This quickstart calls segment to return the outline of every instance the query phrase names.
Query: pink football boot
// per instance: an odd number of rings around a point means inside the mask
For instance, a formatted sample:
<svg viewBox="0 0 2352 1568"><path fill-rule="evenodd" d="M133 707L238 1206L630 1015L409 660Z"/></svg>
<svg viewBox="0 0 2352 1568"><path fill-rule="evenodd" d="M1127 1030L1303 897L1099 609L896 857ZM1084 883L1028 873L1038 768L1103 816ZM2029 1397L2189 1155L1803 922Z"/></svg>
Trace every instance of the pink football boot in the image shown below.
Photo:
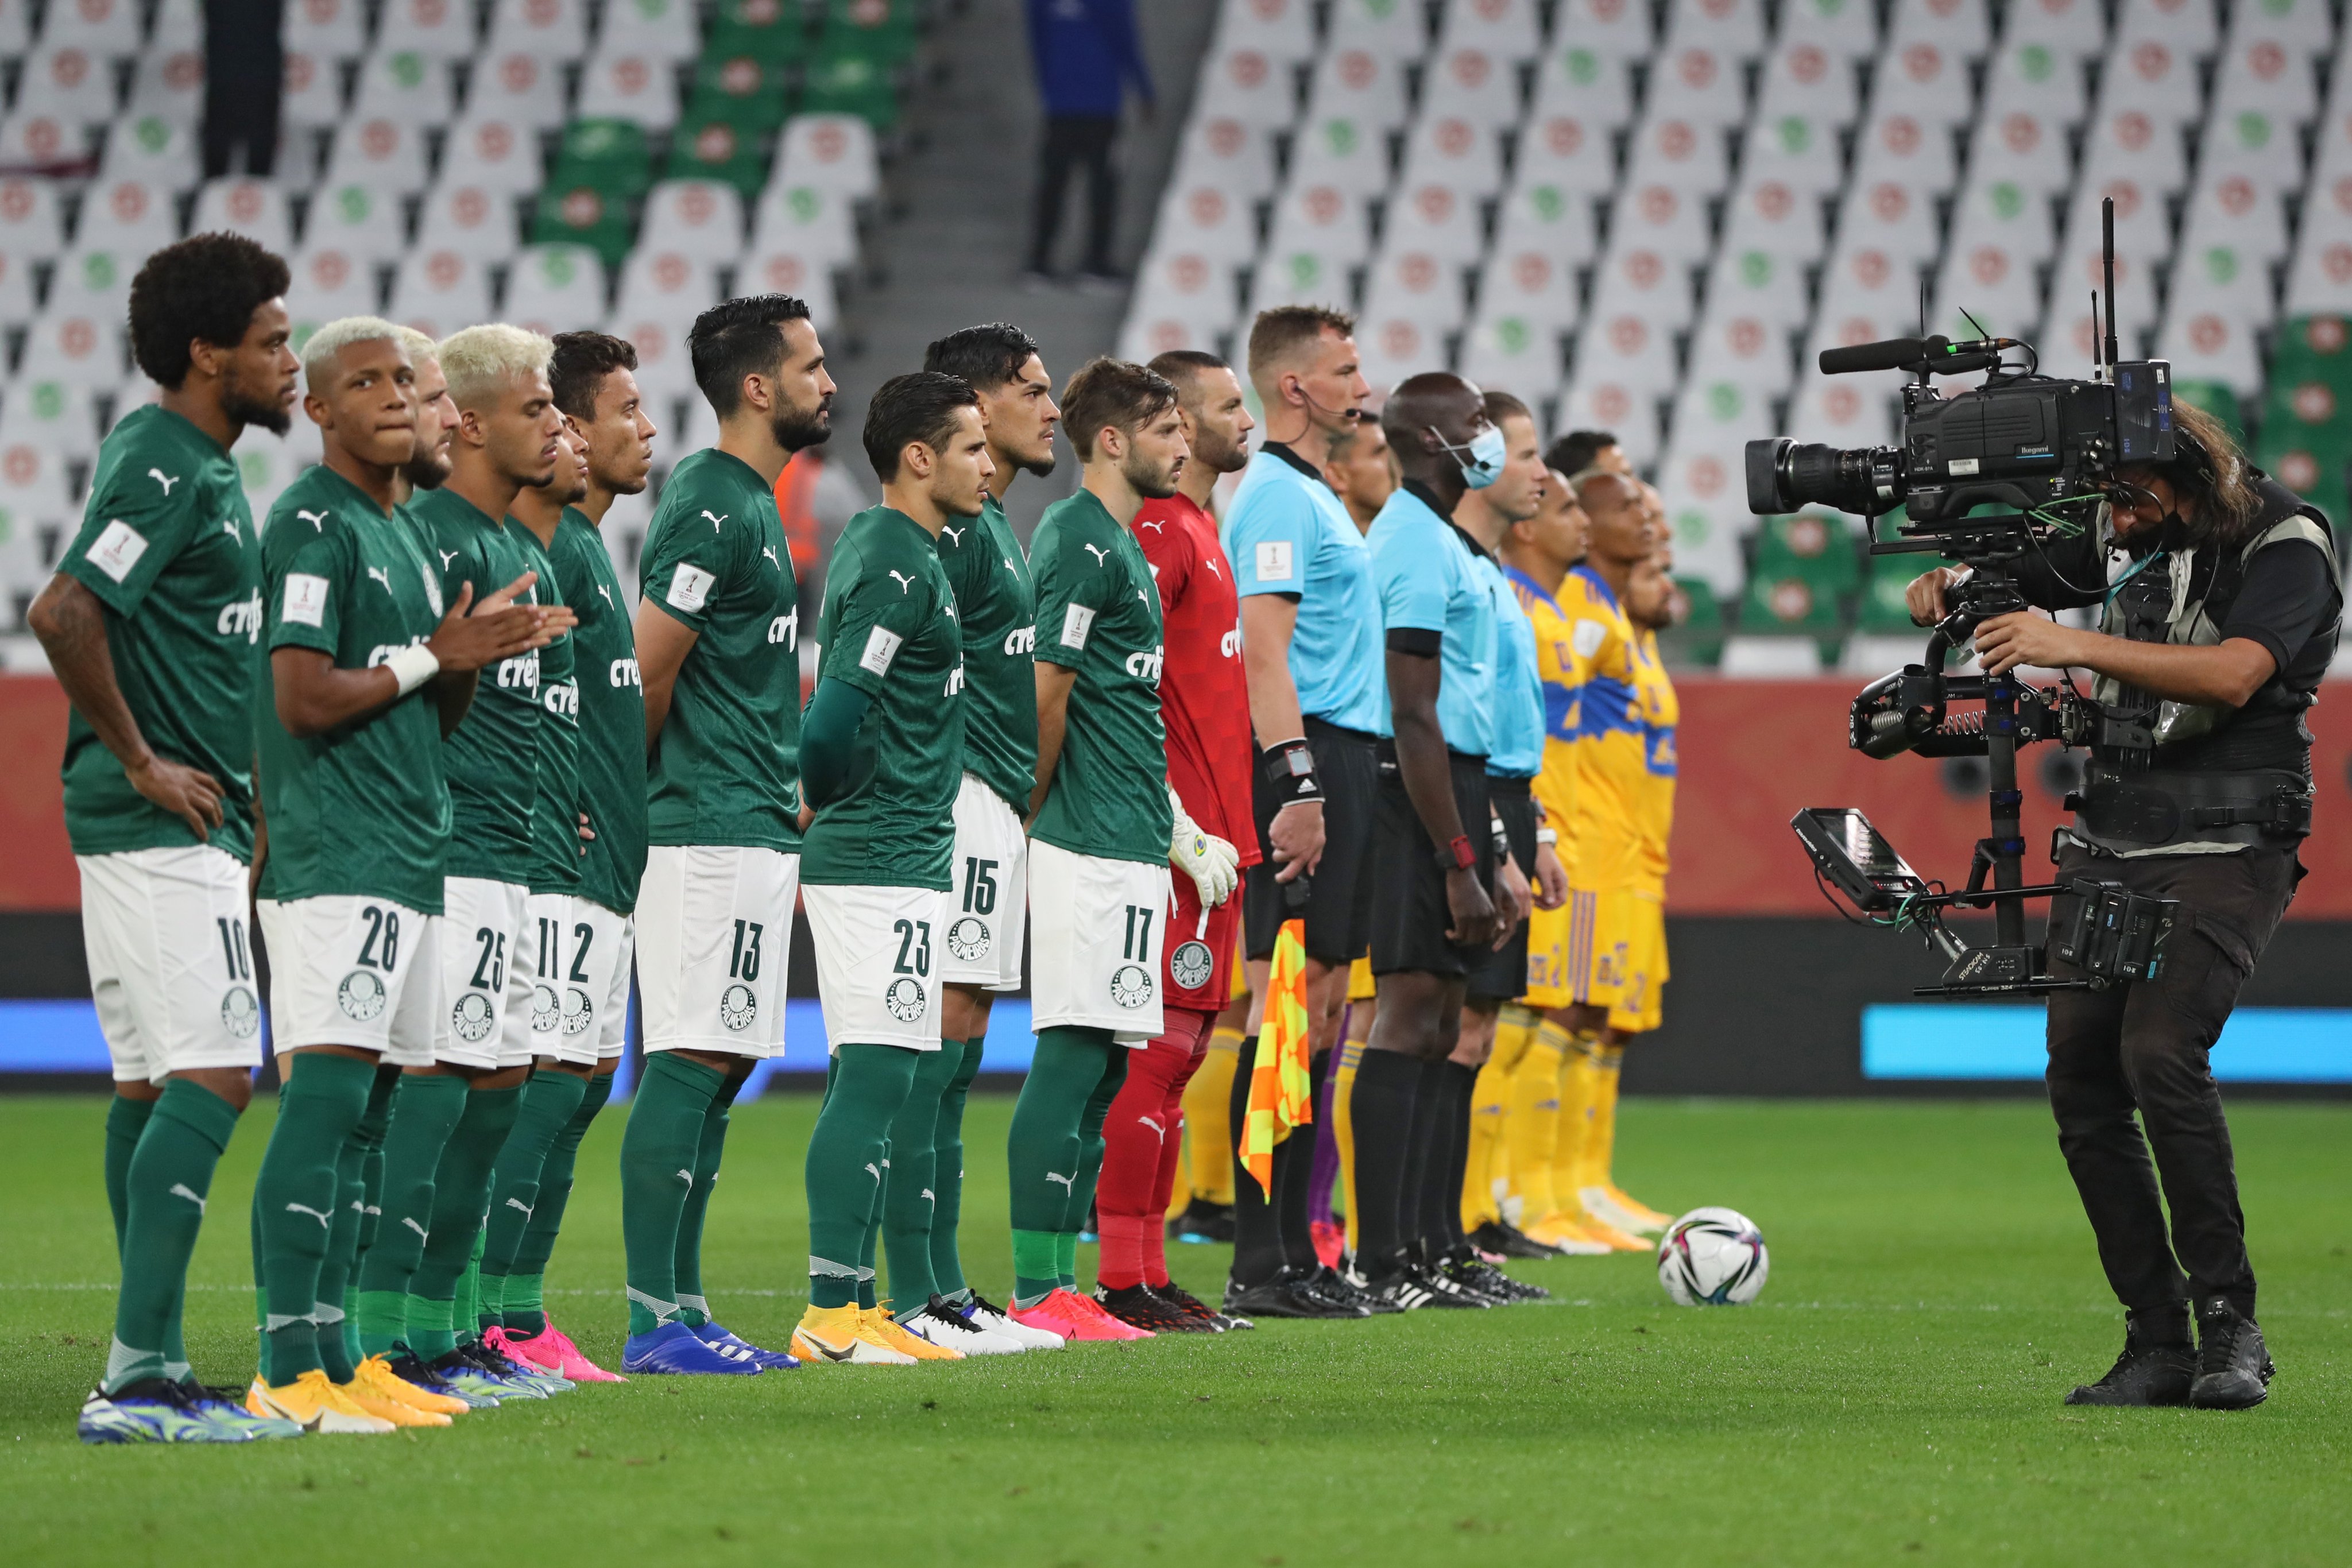
<svg viewBox="0 0 2352 1568"><path fill-rule="evenodd" d="M509 1335L506 1336L506 1353L576 1382L625 1382L627 1378L602 1368L583 1354L562 1330L555 1325L551 1316L541 1333L528 1339Z"/></svg>

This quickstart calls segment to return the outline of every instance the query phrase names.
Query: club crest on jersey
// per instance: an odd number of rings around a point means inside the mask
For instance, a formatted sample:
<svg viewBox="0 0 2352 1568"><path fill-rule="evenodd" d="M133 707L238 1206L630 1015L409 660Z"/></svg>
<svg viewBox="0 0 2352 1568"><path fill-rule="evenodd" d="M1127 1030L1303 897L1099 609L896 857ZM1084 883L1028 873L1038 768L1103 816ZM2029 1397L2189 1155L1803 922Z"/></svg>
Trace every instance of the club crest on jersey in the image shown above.
<svg viewBox="0 0 2352 1568"><path fill-rule="evenodd" d="M225 993L220 1010L222 1024L234 1038L249 1039L259 1031L260 1011L257 999L252 990L243 986L233 986Z"/></svg>
<svg viewBox="0 0 2352 1568"><path fill-rule="evenodd" d="M452 1009L451 1029L456 1036L468 1043L479 1043L492 1032L498 1020L497 1005L482 992L469 990L461 996Z"/></svg>
<svg viewBox="0 0 2352 1568"><path fill-rule="evenodd" d="M577 1037L586 1032L594 1021L594 1008L593 999L586 991L575 987L567 988L563 1002L561 1031L568 1038Z"/></svg>
<svg viewBox="0 0 2352 1568"><path fill-rule="evenodd" d="M1110 979L1109 993L1112 1000L1121 1008L1130 1009L1141 1007L1152 999L1155 988L1151 976L1140 966L1129 962L1115 970Z"/></svg>
<svg viewBox="0 0 2352 1568"><path fill-rule="evenodd" d="M902 1023L913 1023L923 1016L923 983L910 975L902 975L890 983L890 988L882 993L882 1005L890 1009L890 1016Z"/></svg>
<svg viewBox="0 0 2352 1568"><path fill-rule="evenodd" d="M730 985L723 991L719 1003L719 1013L721 1023L730 1030L739 1032L748 1028L755 1021L758 1012L758 998L749 986L739 982Z"/></svg>
<svg viewBox="0 0 2352 1568"><path fill-rule="evenodd" d="M1207 985L1213 972L1213 956L1206 944L1198 940L1188 940L1177 946L1170 957L1171 977L1177 987L1186 990L1196 990Z"/></svg>
<svg viewBox="0 0 2352 1568"><path fill-rule="evenodd" d="M337 999L340 1009L348 1018L355 1021L371 1021L383 1014L387 999L387 989L382 978L370 969L354 969L344 977L338 988Z"/></svg>
<svg viewBox="0 0 2352 1568"><path fill-rule="evenodd" d="M953 922L947 930L946 942L951 956L962 962L976 962L988 955L992 946L992 936L987 923L975 916L966 915Z"/></svg>
<svg viewBox="0 0 2352 1568"><path fill-rule="evenodd" d="M445 613L443 595L439 579L429 565L421 565L420 570L426 599L431 611L437 618Z"/></svg>
<svg viewBox="0 0 2352 1568"><path fill-rule="evenodd" d="M533 1034L554 1034L561 1025L562 1014L562 999L553 987L541 983L534 986L531 998L530 1026Z"/></svg>

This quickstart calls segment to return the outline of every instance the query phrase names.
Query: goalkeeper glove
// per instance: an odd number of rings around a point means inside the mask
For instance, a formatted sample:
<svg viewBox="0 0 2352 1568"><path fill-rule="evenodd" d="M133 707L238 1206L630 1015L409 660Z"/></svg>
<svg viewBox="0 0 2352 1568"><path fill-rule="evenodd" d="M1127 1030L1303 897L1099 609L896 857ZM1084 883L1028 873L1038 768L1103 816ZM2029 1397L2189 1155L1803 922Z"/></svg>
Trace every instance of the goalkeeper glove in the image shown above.
<svg viewBox="0 0 2352 1568"><path fill-rule="evenodd" d="M1200 828L1190 817L1172 788L1170 792L1173 823L1169 858L1171 864L1192 877L1196 885L1202 908L1221 906L1234 893L1239 883L1238 852L1232 843Z"/></svg>

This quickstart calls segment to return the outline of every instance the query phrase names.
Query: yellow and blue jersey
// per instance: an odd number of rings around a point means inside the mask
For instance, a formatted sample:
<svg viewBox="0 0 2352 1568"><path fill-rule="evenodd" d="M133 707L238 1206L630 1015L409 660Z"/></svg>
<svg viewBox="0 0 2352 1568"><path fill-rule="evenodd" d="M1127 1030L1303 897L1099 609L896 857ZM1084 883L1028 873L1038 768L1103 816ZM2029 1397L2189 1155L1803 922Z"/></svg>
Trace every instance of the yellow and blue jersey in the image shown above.
<svg viewBox="0 0 2352 1568"><path fill-rule="evenodd" d="M1678 698L1658 650L1654 632L1644 628L1633 644L1635 704L1643 743L1643 768L1632 815L1637 841L1637 875L1633 886L1661 899L1669 865L1669 849L1677 774Z"/></svg>
<svg viewBox="0 0 2352 1568"><path fill-rule="evenodd" d="M1580 682L1571 744L1575 764L1574 800L1559 848L1572 886L1584 891L1611 891L1632 887L1640 878L1634 815L1648 768L1643 730L1636 706L1635 634L1612 590L1591 566L1580 566L1564 580L1559 597Z"/></svg>
<svg viewBox="0 0 2352 1568"><path fill-rule="evenodd" d="M1573 807L1575 769L1573 742L1580 679L1571 644L1571 628L1557 596L1557 586L1547 587L1516 567L1507 567L1504 575L1531 624L1543 706L1544 743L1540 763L1531 788L1550 823L1564 835Z"/></svg>

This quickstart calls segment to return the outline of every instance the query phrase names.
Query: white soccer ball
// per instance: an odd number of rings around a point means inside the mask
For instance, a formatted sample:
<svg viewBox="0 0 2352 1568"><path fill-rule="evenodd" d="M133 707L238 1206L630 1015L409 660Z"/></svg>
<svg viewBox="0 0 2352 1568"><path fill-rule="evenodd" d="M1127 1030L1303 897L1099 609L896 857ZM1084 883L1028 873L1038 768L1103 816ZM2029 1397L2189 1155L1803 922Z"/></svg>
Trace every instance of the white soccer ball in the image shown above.
<svg viewBox="0 0 2352 1568"><path fill-rule="evenodd" d="M1758 1227L1746 1217L1728 1207L1709 1207L1695 1209L1671 1223L1664 1234L1658 1247L1658 1275L1663 1288L1677 1304L1685 1306L1740 1305L1755 1301L1769 1277L1769 1253Z"/></svg>

